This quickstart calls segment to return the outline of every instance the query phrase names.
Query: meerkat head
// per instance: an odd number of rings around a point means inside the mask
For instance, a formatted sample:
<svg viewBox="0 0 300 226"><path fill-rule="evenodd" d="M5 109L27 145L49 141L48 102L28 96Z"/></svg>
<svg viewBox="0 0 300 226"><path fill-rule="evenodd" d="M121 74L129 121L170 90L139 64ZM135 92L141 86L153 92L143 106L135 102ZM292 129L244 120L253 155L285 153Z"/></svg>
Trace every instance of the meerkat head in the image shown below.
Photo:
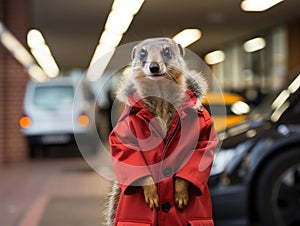
<svg viewBox="0 0 300 226"><path fill-rule="evenodd" d="M184 50L179 44L175 43L172 39L166 38L150 38L152 39L147 39L141 42L133 48L132 53L132 71L135 75L136 79L141 78L146 78L154 80L158 80L164 78L175 81L176 83L180 83L182 78L182 70L185 66L183 58L184 54Z"/></svg>
<svg viewBox="0 0 300 226"><path fill-rule="evenodd" d="M200 80L203 85L198 83L198 79L195 73L190 73L185 63L184 56L184 49L170 38L151 38L145 40L134 46L131 53L132 61L130 69L121 81L117 93L117 98L127 104L129 104L127 100L127 96L131 95L137 91L141 97L152 96L156 96L160 97L165 96L172 96L172 98L180 100L184 96L187 89L191 90L197 94L197 98L202 99L203 94L201 86L205 86L205 81Z"/></svg>

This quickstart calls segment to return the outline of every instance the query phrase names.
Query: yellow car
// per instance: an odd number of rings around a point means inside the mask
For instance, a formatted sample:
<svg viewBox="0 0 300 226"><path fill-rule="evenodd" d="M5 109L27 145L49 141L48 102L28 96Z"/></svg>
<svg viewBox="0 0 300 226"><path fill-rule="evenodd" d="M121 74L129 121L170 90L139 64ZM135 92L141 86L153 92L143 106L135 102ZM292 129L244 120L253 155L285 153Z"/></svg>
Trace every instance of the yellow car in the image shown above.
<svg viewBox="0 0 300 226"><path fill-rule="evenodd" d="M207 93L202 103L205 108L210 112L212 117L214 121L214 125L217 132L224 130L228 127L236 124L244 120L246 116L250 111L250 106L246 103L244 98L239 95L231 93Z"/></svg>

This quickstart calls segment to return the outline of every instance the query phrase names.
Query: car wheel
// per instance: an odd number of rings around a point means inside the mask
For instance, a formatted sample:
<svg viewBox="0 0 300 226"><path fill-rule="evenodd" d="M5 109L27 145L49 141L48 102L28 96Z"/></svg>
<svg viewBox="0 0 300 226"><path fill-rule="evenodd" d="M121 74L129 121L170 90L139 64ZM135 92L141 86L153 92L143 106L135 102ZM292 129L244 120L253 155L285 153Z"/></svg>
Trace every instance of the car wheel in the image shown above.
<svg viewBox="0 0 300 226"><path fill-rule="evenodd" d="M283 153L277 156L269 161L259 176L256 193L256 206L261 223L264 226L293 226L300 225L300 150L295 149L290 150L284 150Z"/></svg>

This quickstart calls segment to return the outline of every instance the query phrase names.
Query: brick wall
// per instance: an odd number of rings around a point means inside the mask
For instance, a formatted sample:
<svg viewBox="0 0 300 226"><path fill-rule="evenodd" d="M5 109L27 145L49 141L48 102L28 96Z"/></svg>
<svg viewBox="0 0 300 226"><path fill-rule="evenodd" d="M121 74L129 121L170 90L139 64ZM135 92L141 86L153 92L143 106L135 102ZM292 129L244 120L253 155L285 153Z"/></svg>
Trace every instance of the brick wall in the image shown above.
<svg viewBox="0 0 300 226"><path fill-rule="evenodd" d="M15 60L11 54L0 44L0 124L0 162L10 162L24 160L26 159L26 144L24 138L19 131L18 120L22 113L22 105L25 88L28 78L28 76L24 70L23 66ZM30 19L31 15L30 8L30 0L0 0L0 19L4 24L17 38L23 45L26 45L26 35L31 22Z"/></svg>

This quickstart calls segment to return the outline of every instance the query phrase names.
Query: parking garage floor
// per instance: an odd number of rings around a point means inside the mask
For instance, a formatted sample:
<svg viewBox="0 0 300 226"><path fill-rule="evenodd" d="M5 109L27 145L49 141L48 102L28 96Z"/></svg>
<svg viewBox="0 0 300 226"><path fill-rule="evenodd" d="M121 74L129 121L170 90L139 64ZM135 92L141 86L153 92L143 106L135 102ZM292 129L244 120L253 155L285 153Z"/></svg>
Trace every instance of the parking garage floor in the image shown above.
<svg viewBox="0 0 300 226"><path fill-rule="evenodd" d="M103 209L104 198L110 186L110 182L97 173L80 157L73 157L71 158L53 158L41 159L25 162L0 165L0 213L1 225L10 226L75 226L87 225L92 226L101 225L101 213Z"/></svg>

